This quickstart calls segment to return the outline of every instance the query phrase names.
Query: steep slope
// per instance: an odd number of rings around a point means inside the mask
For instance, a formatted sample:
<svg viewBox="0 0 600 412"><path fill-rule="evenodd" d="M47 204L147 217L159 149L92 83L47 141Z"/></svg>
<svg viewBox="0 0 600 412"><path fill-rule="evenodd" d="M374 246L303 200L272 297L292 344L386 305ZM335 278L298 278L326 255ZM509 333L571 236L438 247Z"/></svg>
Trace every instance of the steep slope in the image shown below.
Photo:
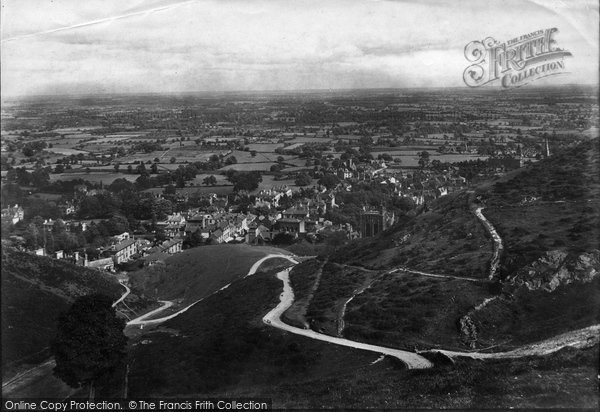
<svg viewBox="0 0 600 412"><path fill-rule="evenodd" d="M261 258L271 253L280 254L290 254L285 250L269 247L254 247L244 244L232 245L225 244L193 248L166 259L165 264L160 264L140 270L130 275L130 283L133 290L143 297L167 300L181 300L185 303L190 303L209 295L232 281L246 274L252 265ZM265 262L262 268L280 263L276 258Z"/></svg>
<svg viewBox="0 0 600 412"><path fill-rule="evenodd" d="M283 332L264 324L260 319L277 304L281 284L270 271L234 281L230 287L206 299L180 316L160 326L133 343L129 379L130 397L147 397L182 396L191 398L240 397L259 397L272 399L274 408L299 408L310 409L333 408L485 408L492 404L502 407L593 407L598 399L595 378L597 371L597 347L581 351L566 349L548 357L481 361L457 359L455 364L444 364L436 360L436 367L428 370L408 370L398 361L367 352L330 344Z"/></svg>
<svg viewBox="0 0 600 412"><path fill-rule="evenodd" d="M331 376L341 372L346 373L355 367L364 367L378 357L373 354L283 333L263 323L262 318L266 313L277 305L282 288L282 282L275 277L275 271L258 273L252 276L235 280L229 287L207 298L179 316L161 325L143 337L143 345L134 344L133 361L130 376L130 395L139 397L164 395L209 393L220 390L258 385L266 387L283 382L297 382L317 376Z"/></svg>
<svg viewBox="0 0 600 412"><path fill-rule="evenodd" d="M76 297L96 292L102 293L116 299L123 293L123 289L114 277L97 271L76 266L72 264L50 258L37 256L7 248L2 248L2 364L4 376L13 367L21 363L34 363L49 356L46 350L55 332L56 321L60 313L65 310Z"/></svg>
<svg viewBox="0 0 600 412"><path fill-rule="evenodd" d="M460 191L438 199L424 212L414 217L403 216L395 225L379 236L362 239L348 247L333 253L331 257L332 261L345 264L355 264L375 269L383 269L399 267L407 267L417 270L463 277L486 278L487 265L493 254L493 243L488 233L474 213L473 194L465 191Z"/></svg>
<svg viewBox="0 0 600 412"><path fill-rule="evenodd" d="M446 346L475 348L492 347L496 350L507 350L517 345L545 339L567 331L600 323L600 276L600 182L598 139L571 147L560 153L468 191L444 197L433 203L428 210L415 217L407 217L381 235L360 241L333 254L330 259L340 263L348 262L378 269L383 273L393 272L380 277L370 288L349 303L346 309L345 335L373 343L384 343L401 347L419 346L432 347ZM501 239L498 265L489 281L496 234ZM492 224L494 233L481 218L477 220L477 212ZM432 275L454 275L437 281Z"/></svg>

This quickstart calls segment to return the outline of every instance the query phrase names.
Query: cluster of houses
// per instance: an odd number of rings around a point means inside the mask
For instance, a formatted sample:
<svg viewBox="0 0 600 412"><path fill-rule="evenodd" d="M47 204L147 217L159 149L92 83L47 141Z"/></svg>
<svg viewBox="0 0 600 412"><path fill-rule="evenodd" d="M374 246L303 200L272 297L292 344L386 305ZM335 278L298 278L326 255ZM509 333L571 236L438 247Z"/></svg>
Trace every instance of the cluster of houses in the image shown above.
<svg viewBox="0 0 600 412"><path fill-rule="evenodd" d="M51 256L57 259L65 259L70 261L75 264L86 267L113 271L116 265L124 263L136 258L142 259L145 263L149 265L162 261L169 256L178 253L182 251L183 239L172 239L163 241L161 244L154 246L146 239L133 237L127 232L123 233L112 237L112 241L110 245L101 249L99 258L92 260L89 259L87 253L81 253L76 251L71 254L68 254L61 250L54 252ZM45 256L46 254L44 247L34 251L35 254Z"/></svg>
<svg viewBox="0 0 600 412"><path fill-rule="evenodd" d="M255 197L254 207L264 212L260 215L239 213L232 212L230 207L224 202L217 198L213 199L210 207L204 210L198 209L175 213L169 216L164 221L156 222L162 233L172 239L178 239L193 236L200 240L216 244L234 242L243 242L253 244L261 244L265 242L271 242L278 233L286 233L296 237L318 232L326 228L332 228L332 224L322 217L330 210L337 207L335 200L335 191L327 191L315 194L312 198L305 198L295 201L291 207L280 212L283 197L292 198L292 190L286 186L279 186L266 190L261 190ZM351 227L344 227L338 230L352 231Z"/></svg>

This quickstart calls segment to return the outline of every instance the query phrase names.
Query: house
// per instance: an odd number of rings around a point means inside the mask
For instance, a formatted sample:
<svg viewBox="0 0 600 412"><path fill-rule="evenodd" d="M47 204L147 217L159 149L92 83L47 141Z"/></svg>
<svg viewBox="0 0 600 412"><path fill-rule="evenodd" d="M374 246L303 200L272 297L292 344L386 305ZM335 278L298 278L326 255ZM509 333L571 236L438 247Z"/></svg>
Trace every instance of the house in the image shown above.
<svg viewBox="0 0 600 412"><path fill-rule="evenodd" d="M249 228L248 232L246 236L246 242L252 244L260 244L265 242L269 242L272 240L274 233L270 229L265 226L260 224L252 223Z"/></svg>
<svg viewBox="0 0 600 412"><path fill-rule="evenodd" d="M110 258L103 258L92 261L87 261L87 259L83 262L85 267L98 269L105 270L114 270L114 266L115 262L113 258L108 257ZM121 262L116 262L119 263Z"/></svg>
<svg viewBox="0 0 600 412"><path fill-rule="evenodd" d="M58 206L61 212L66 216L72 215L75 213L76 209L74 205L72 203L68 202L67 203L63 203Z"/></svg>
<svg viewBox="0 0 600 412"><path fill-rule="evenodd" d="M279 206L279 202L284 196L291 197L293 193L291 189L284 185L280 187L274 187L270 189L262 189L256 196L255 207L265 207L270 208Z"/></svg>
<svg viewBox="0 0 600 412"><path fill-rule="evenodd" d="M301 234L306 233L304 220L293 218L282 218L277 221L278 226L281 231L293 233L297 234Z"/></svg>
<svg viewBox="0 0 600 412"><path fill-rule="evenodd" d="M113 240L114 239L118 242L122 242L130 238L130 236L128 232L124 232L118 235L113 236Z"/></svg>
<svg viewBox="0 0 600 412"><path fill-rule="evenodd" d="M55 222L54 220L50 219L45 219L43 223L43 225L44 229L48 232L51 232L53 229Z"/></svg>
<svg viewBox="0 0 600 412"><path fill-rule="evenodd" d="M118 264L125 262L131 259L132 256L137 252L136 243L135 239L127 239L113 246L113 258L115 263Z"/></svg>
<svg viewBox="0 0 600 412"><path fill-rule="evenodd" d="M282 213L284 218L303 219L307 219L310 215L310 213L308 209L303 207L293 207L286 210Z"/></svg>
<svg viewBox="0 0 600 412"><path fill-rule="evenodd" d="M164 253L169 254L173 254L178 253L182 251L182 247L183 241L182 239L173 239L163 242L159 247L161 252Z"/></svg>
<svg viewBox="0 0 600 412"><path fill-rule="evenodd" d="M185 217L180 214L182 213L175 213L168 216L166 220L157 223L157 225L165 234L167 236L171 238L178 236L185 230L186 226L186 221Z"/></svg>
<svg viewBox="0 0 600 412"><path fill-rule="evenodd" d="M217 243L223 243L224 241L224 237L223 233L220 229L216 229L210 236L210 238L214 240Z"/></svg>
<svg viewBox="0 0 600 412"><path fill-rule="evenodd" d="M9 222L15 224L24 219L24 211L22 207L17 204L13 207L9 207L5 209L2 209L1 214L1 218L3 222Z"/></svg>
<svg viewBox="0 0 600 412"><path fill-rule="evenodd" d="M195 215L188 219L185 223L185 233L193 233L200 229L200 230L205 228L211 225L215 224L215 219L213 219L212 215L208 214L202 214L200 213Z"/></svg>
<svg viewBox="0 0 600 412"><path fill-rule="evenodd" d="M343 179L349 179L353 177L353 172L345 168L341 168L337 170L337 174L338 178Z"/></svg>

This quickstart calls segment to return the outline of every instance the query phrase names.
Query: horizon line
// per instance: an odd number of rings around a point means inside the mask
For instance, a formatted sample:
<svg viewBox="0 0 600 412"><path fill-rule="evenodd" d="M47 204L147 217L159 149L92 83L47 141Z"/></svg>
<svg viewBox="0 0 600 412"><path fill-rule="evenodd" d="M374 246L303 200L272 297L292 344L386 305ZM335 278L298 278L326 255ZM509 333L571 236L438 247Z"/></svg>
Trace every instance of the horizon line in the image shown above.
<svg viewBox="0 0 600 412"><path fill-rule="evenodd" d="M104 91L94 92L74 92L19 95L0 95L0 100L11 99L23 99L36 98L59 97L87 97L119 95L123 96L132 95L178 95L201 94L269 94L287 93L291 94L306 93L330 93L360 91L385 91L418 90L457 89L472 91L506 91L513 90L513 88L503 88L496 86L485 86L473 88L465 85L463 86L422 86L355 88L315 89L265 89L243 90L203 90L181 91L155 91L137 92L133 91L113 92ZM529 85L527 89L558 88L565 87L591 87L600 88L600 83L566 83L563 84Z"/></svg>

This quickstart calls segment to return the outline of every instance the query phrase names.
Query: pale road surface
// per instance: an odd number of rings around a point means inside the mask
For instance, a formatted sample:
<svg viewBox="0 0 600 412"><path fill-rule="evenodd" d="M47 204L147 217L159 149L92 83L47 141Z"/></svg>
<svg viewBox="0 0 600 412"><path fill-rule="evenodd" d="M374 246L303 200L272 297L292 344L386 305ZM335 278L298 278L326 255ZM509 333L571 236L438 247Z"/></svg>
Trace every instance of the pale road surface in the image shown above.
<svg viewBox="0 0 600 412"><path fill-rule="evenodd" d="M314 339L343 346L374 352L394 357L405 363L409 369L420 369L429 368L433 366L431 362L422 356L415 353L389 348L383 347L357 342L322 334L309 329L303 329L291 326L281 321L280 317L291 305L294 299L294 295L289 282L289 276L290 268L278 273L277 277L283 281L284 287L283 293L280 296L280 303L272 310L263 317L263 322L278 329Z"/></svg>
<svg viewBox="0 0 600 412"><path fill-rule="evenodd" d="M503 250L503 246L502 239L496 231L492 224L486 219L482 212L483 207L478 207L474 212L476 216L480 219L484 226L489 232L493 239L494 243L494 253L490 265L490 270L489 279L493 280L496 274L500 261L500 256Z"/></svg>
<svg viewBox="0 0 600 412"><path fill-rule="evenodd" d="M127 325L139 325L153 323L157 323L154 321L159 321L159 319L146 321L146 319L174 305L174 302L170 301L164 301L158 300L163 305L158 308L151 311L128 322L127 321ZM188 309L191 305L178 312L177 314L181 313ZM172 317L165 317L160 321L166 321Z"/></svg>
<svg viewBox="0 0 600 412"><path fill-rule="evenodd" d="M481 282L484 280L474 278L449 275L440 274L436 274L410 269L403 267L399 267L386 273L391 274L401 271L408 273L422 275L422 276L440 278L461 280L473 282Z"/></svg>
<svg viewBox="0 0 600 412"><path fill-rule="evenodd" d="M5 387L9 392L12 384L17 382L25 376L36 371L37 370L44 369L49 367L54 368L55 364L53 359L49 359L43 363L34 367L23 372L18 374L7 381L2 383L3 395Z"/></svg>
<svg viewBox="0 0 600 412"><path fill-rule="evenodd" d="M600 324L565 333L534 344L526 345L510 351L494 353L466 352L442 350L435 349L428 351L422 351L419 353L428 352L433 352L442 353L450 357L466 357L474 359L491 359L516 358L530 356L541 356L550 354L566 347L581 348L585 348L593 346L599 342L600 338Z"/></svg>
<svg viewBox="0 0 600 412"><path fill-rule="evenodd" d="M124 280L120 280L119 282L126 290L126 292L116 301L112 304L112 307L115 307L125 299L130 293L131 292L129 287L124 284L125 281Z"/></svg>
<svg viewBox="0 0 600 412"><path fill-rule="evenodd" d="M128 326L138 325L143 326L143 325L158 324L171 319L186 311L198 303L204 300L204 298L202 298L182 309L168 316L166 316L161 318L145 320L148 318L174 305L174 302L168 301L159 301L164 305L150 312L128 322ZM299 263L289 256L281 254L269 254L255 262L251 267L245 277L255 274L258 269L263 262L269 259L276 258L281 258L286 259L295 264ZM214 294L219 292L230 286L230 283L229 283L213 293Z"/></svg>
<svg viewBox="0 0 600 412"><path fill-rule="evenodd" d="M354 292L352 296L344 302L343 306L341 310L339 318L338 331L338 336L342 338L342 333L345 327L344 317L347 309L348 304L357 296L363 293L373 285L373 284L379 279L375 278L365 286Z"/></svg>

